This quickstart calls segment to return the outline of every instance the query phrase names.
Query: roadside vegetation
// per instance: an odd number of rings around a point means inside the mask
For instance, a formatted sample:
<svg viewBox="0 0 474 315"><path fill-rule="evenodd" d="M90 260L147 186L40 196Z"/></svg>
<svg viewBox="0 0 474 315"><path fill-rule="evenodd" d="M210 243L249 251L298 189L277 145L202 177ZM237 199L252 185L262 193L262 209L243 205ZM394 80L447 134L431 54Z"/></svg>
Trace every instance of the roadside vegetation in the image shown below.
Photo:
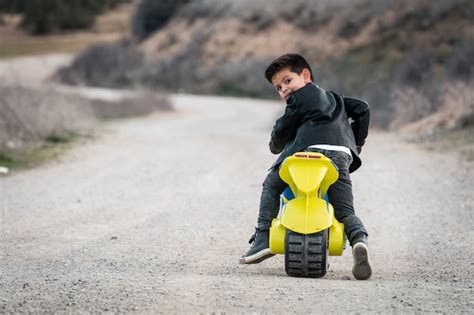
<svg viewBox="0 0 474 315"><path fill-rule="evenodd" d="M413 132L406 136L405 136L408 141L420 144L423 147L431 151L455 153L459 154L465 161L474 162L474 123L461 128L450 129L445 127L436 129L430 133L417 134L417 136L413 136Z"/></svg>
<svg viewBox="0 0 474 315"><path fill-rule="evenodd" d="M148 114L158 111L170 111L172 107L167 97L161 94L148 92L139 92L119 98L115 100L86 97L67 91L62 91L55 87L27 87L11 85L0 85L0 110L1 114L0 119L0 165L15 169L33 166L55 157L69 148L71 144L77 141L86 139L94 135L94 129L99 121L129 117Z"/></svg>
<svg viewBox="0 0 474 315"><path fill-rule="evenodd" d="M12 149L7 148L0 151L0 165L11 170L16 170L28 168L31 168L56 158L69 149L73 143L81 139L85 139L91 136L90 134L79 134L75 131L65 131L62 133L53 134L47 137L41 142L27 147Z"/></svg>

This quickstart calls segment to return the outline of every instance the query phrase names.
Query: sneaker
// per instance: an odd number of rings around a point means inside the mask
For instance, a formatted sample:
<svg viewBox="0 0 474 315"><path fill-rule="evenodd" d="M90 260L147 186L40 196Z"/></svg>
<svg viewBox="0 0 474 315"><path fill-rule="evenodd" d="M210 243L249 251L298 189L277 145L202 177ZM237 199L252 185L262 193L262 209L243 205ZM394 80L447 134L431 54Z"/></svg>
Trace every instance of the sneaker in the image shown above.
<svg viewBox="0 0 474 315"><path fill-rule="evenodd" d="M352 247L353 257L353 264L352 273L354 277L358 280L366 280L370 278L372 273L372 270L369 255L366 236L364 235L361 239L357 240Z"/></svg>
<svg viewBox="0 0 474 315"><path fill-rule="evenodd" d="M256 227L256 231L249 241L249 244L252 244L245 254L239 260L240 264L254 264L262 262L262 261L275 255L270 252L269 245L269 230L261 230Z"/></svg>

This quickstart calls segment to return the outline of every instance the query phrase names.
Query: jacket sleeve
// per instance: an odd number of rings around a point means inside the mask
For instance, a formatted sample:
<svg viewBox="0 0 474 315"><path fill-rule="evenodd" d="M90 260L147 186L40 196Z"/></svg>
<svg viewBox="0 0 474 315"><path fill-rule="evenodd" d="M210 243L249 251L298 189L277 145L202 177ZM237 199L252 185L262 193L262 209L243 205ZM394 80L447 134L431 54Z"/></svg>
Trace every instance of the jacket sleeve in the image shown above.
<svg viewBox="0 0 474 315"><path fill-rule="evenodd" d="M355 140L357 146L363 146L366 138L368 134L369 123L370 119L370 111L368 103L364 101L357 99L348 97L344 97L344 103L347 114L353 121L351 124L351 127L353 131Z"/></svg>
<svg viewBox="0 0 474 315"><path fill-rule="evenodd" d="M300 125L301 115L298 110L296 99L294 96L290 96L287 101L284 115L277 120L273 128L271 135L271 139L269 144L271 153L277 154L281 152L284 148L287 142L296 136L296 133L299 126Z"/></svg>

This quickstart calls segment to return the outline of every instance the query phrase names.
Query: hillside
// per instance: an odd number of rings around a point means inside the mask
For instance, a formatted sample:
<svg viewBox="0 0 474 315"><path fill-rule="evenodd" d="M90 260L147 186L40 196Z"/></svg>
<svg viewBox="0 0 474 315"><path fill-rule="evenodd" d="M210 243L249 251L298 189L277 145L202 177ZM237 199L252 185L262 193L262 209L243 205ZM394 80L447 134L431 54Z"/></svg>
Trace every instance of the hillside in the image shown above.
<svg viewBox="0 0 474 315"><path fill-rule="evenodd" d="M76 30L56 30L40 36L30 34L29 32L21 27L23 16L19 13L14 13L2 11L0 6L0 58L13 58L21 56L42 55L54 53L78 53L90 45L105 42L114 42L130 35L130 20L138 1L136 0L123 0L121 4L100 14L88 28Z"/></svg>
<svg viewBox="0 0 474 315"><path fill-rule="evenodd" d="M470 93L469 84L472 80L472 61L474 57L474 29L473 20L474 2L468 0L398 1L359 0L355 1L273 1L270 7L266 1L195 0L183 5L160 30L141 42L127 40L116 44L97 46L87 50L69 67L61 71L58 76L62 82L116 87L141 85L191 93L275 97L271 87L263 77L264 68L274 58L286 52L298 52L306 56L314 67L317 83L324 87L367 99L375 109L374 120L379 126L399 126L419 119L444 107L445 89L453 90L452 83L458 93ZM472 106L462 103L460 110L466 113L458 124L472 123ZM416 105L407 106L407 100L416 101Z"/></svg>

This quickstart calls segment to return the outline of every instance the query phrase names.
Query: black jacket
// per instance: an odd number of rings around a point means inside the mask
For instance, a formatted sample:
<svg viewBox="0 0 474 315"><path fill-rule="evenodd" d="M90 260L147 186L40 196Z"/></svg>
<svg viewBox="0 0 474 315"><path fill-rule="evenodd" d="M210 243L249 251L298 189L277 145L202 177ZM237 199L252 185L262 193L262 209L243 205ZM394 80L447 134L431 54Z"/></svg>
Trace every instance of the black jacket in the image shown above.
<svg viewBox="0 0 474 315"><path fill-rule="evenodd" d="M364 145L368 132L370 112L367 102L352 98L344 97L333 92L327 92L314 84L310 83L304 87L292 93L287 100L287 104L284 115L276 121L271 134L270 151L275 154L282 152L271 168L278 167L285 158L314 144L326 144L344 146L352 151L353 160L348 171L352 172L360 167L361 163L356 147ZM348 122L350 117L353 123Z"/></svg>

